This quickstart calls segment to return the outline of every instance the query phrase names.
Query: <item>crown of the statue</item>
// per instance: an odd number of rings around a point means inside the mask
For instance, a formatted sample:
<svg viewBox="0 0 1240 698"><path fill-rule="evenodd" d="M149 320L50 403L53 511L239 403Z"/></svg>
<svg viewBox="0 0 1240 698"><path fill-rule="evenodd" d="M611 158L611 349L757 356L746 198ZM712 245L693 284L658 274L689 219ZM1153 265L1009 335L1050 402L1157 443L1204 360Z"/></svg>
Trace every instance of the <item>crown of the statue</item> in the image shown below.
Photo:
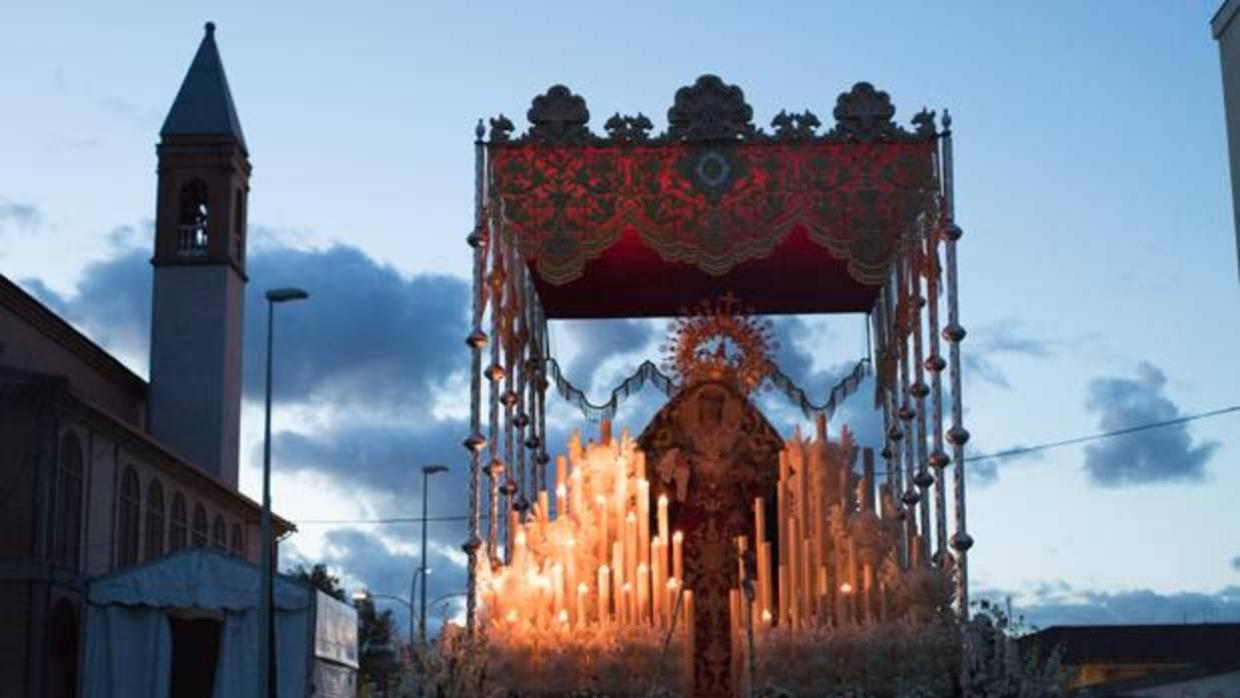
<svg viewBox="0 0 1240 698"><path fill-rule="evenodd" d="M665 366L674 372L679 386L683 387L706 381L720 382L733 386L744 395L756 390L770 373L773 365L770 357L778 349L770 321L761 319L743 311L734 297L728 294L713 302L703 301L694 314L685 310L673 326L671 340L665 348L666 354Z"/></svg>

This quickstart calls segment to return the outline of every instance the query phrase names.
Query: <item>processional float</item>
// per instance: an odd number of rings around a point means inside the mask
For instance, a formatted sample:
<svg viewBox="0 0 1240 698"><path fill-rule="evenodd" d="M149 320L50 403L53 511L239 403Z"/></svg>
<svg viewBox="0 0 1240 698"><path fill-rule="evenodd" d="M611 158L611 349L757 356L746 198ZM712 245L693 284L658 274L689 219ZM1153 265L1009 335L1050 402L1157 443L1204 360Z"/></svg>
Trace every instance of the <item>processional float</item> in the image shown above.
<svg viewBox="0 0 1240 698"><path fill-rule="evenodd" d="M888 616L900 580L928 568L953 581L956 612L968 615L964 448L969 436L963 425L956 250L962 232L953 219L951 117L921 110L907 129L896 124L888 95L863 82L838 97L830 130L813 113L778 113L769 132L756 127L742 91L709 74L677 92L662 135L645 115L610 117L603 136L589 131L586 101L561 85L534 99L522 134L502 115L477 128L472 320L469 451L470 455L467 624L469 635L554 632L557 628L676 637L690 691L699 695L726 694L751 660L754 633L791 632L814 626L877 622ZM550 352L546 322L557 318L677 317L663 370L648 361L603 404L593 404L562 375ZM792 313L867 313L873 352L819 404L773 363L770 325L758 316ZM836 405L871 372L886 432L883 444L856 444L846 430L831 441L824 427ZM551 387L602 426L597 440L574 436L550 475L545 403ZM813 438L782 438L748 399L764 383L780 390L817 423ZM610 420L619 401L649 382L670 400L638 437L611 435ZM880 451L882 486L878 481L872 446ZM950 427L945 428L944 400L950 400Z"/></svg>

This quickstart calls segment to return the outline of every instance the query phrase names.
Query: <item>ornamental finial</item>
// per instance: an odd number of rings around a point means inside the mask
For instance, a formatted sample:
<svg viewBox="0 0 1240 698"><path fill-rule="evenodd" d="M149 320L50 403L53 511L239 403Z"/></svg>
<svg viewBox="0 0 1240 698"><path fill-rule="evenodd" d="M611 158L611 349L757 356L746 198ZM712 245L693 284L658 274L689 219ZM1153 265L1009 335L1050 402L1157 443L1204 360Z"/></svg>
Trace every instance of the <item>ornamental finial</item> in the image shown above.
<svg viewBox="0 0 1240 698"><path fill-rule="evenodd" d="M213 21L207 21L204 26L205 32L208 36L213 36L216 26Z"/></svg>

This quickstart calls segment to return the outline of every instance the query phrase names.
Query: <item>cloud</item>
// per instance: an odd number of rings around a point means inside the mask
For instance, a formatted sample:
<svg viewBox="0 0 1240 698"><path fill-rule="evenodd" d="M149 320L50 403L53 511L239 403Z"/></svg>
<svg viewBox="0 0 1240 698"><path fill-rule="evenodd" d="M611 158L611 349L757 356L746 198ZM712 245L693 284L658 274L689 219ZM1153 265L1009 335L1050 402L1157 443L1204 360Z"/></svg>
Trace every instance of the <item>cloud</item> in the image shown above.
<svg viewBox="0 0 1240 698"><path fill-rule="evenodd" d="M42 213L35 205L19 203L0 197L0 237L10 230L17 230L30 231L39 225L42 220Z"/></svg>
<svg viewBox="0 0 1240 698"><path fill-rule="evenodd" d="M445 496L437 501L449 501L457 508L440 514L464 514L464 499L449 495L466 491L467 477L465 465L468 453L462 446L462 441L469 431L467 423L460 420L410 420L407 424L391 425L343 420L329 426L316 428L313 434L294 431L280 431L273 435L273 450L280 457L272 466L286 471L311 470L331 476L341 487L394 498L393 506L399 507L400 515L416 515L420 510L420 466L435 463L449 465L449 472L431 477L431 492Z"/></svg>
<svg viewBox="0 0 1240 698"><path fill-rule="evenodd" d="M35 296L68 321L90 336L93 340L129 361L131 368L145 367L150 339L151 284L149 252L128 248L116 250L117 255L106 260L91 262L83 270L71 295L62 295L47 287L37 279L23 279L21 283ZM123 234L119 228L109 234L114 240Z"/></svg>
<svg viewBox="0 0 1240 698"><path fill-rule="evenodd" d="M309 291L310 300L278 308L275 332L279 363L277 367L277 400L285 402L317 401L343 408L360 405L404 411L410 417L428 414L436 388L444 386L453 374L467 370L469 354L463 340L468 332L468 283L456 277L426 274L408 277L374 260L355 248L337 245L324 250L301 250L272 246L259 246L249 260L245 335L244 384L247 397L260 400L263 391L267 310L263 294L271 287L296 286Z"/></svg>
<svg viewBox="0 0 1240 698"><path fill-rule="evenodd" d="M1220 444L1211 440L1194 444L1186 424L1181 423L1105 440L1085 447L1085 470L1092 483L1108 487L1171 481L1202 481L1206 476L1205 466ZM1150 423L1177 419L1182 412L1164 393L1166 378L1162 371L1152 364L1144 362L1137 366L1135 378L1106 377L1091 380L1085 405L1088 410L1099 414L1099 430L1112 431Z"/></svg>
<svg viewBox="0 0 1240 698"><path fill-rule="evenodd" d="M298 286L310 291L311 300L277 310L276 340L278 356L275 399L283 403L307 401L331 404L343 409L364 404L372 408L399 409L411 417L429 413L435 391L467 367L468 353L462 340L467 333L468 287L463 279L439 275L404 276L354 248L337 245L324 250L302 250L280 245L258 245L249 260L246 294L243 370L244 394L251 399L263 399L267 322L265 289L281 286ZM21 282L37 297L102 345L130 360L130 365L143 373L149 356L151 277L148 249L136 244L141 237L132 226L119 226L108 235L116 255L86 266L72 294L60 295L34 278Z"/></svg>
<svg viewBox="0 0 1240 698"><path fill-rule="evenodd" d="M981 589L974 594L977 599L986 598L1001 604L1008 595L1013 596L1014 614L1024 617L1026 624L1038 628L1060 625L1127 624L1169 624L1211 622L1240 622L1240 586L1230 586L1214 593L1192 592L1161 593L1146 589L1113 591L1078 589L1061 580L1041 583L1027 593L1016 593Z"/></svg>
<svg viewBox="0 0 1240 698"><path fill-rule="evenodd" d="M1000 449L990 450L975 443L966 454L966 470L970 483L984 487L992 484L997 481L1000 466L1005 468L1019 462L1036 462L1045 460L1045 453L1041 451L1022 451L1026 446L1019 443ZM988 457L980 460L980 456L991 456L1001 454L1010 454L995 458Z"/></svg>
<svg viewBox="0 0 1240 698"><path fill-rule="evenodd" d="M392 543L390 537L397 532L403 540L415 540L419 532L416 525L402 526L400 531L385 530L380 533L353 528L333 528L324 534L324 556L317 560L308 559L294 549L287 549L280 566L286 571L297 564L312 565L320 562L326 564L331 572L341 577L343 585L351 591L366 590L375 595L392 596L405 600L412 598L413 608L417 608L421 590L413 597L413 578L419 568L420 549ZM448 553L448 548L437 541L427 547L427 626L433 633L446 609L452 613L464 602L458 595L466 589L466 575L458 555ZM374 600L380 608L390 608L403 635L409 631L410 608L399 601L378 597ZM458 531L446 535L440 531L439 537L456 541L450 548L456 548L465 537L465 525L461 524Z"/></svg>
<svg viewBox="0 0 1240 698"><path fill-rule="evenodd" d="M1051 343L1027 334L1016 320L1008 319L981 327L970 335L970 339L962 355L966 379L977 379L996 387L1007 389L1012 387L1007 375L995 359L1005 356L1019 356L1042 359L1052 355Z"/></svg>
<svg viewBox="0 0 1240 698"><path fill-rule="evenodd" d="M1233 557L1231 561L1231 565L1234 570L1240 571L1240 555L1236 555L1238 556Z"/></svg>
<svg viewBox="0 0 1240 698"><path fill-rule="evenodd" d="M617 320L563 321L555 323L555 330L563 330L569 335L569 341L560 343L573 346L573 358L564 368L564 376L585 391L592 387L602 365L611 357L637 352L651 344L655 337L655 324L647 320ZM636 368L635 364L625 369L626 374Z"/></svg>

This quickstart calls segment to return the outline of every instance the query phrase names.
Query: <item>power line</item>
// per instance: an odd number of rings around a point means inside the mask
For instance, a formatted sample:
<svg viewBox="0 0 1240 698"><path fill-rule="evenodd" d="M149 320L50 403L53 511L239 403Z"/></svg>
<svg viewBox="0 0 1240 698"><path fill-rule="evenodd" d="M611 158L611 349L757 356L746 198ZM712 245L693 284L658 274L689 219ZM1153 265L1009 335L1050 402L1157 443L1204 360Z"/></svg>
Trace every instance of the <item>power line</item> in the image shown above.
<svg viewBox="0 0 1240 698"><path fill-rule="evenodd" d="M969 463L1010 457L1121 436L1154 429L1168 427L1208 418L1233 413L1240 412L1240 404L1168 420L1143 424L1116 430L1098 433L1024 447L1018 447L995 453L966 457L964 462ZM293 523L299 525L372 524L421 524L421 517L393 517L374 519L330 519L298 520ZM428 517L428 522L465 522L468 516L450 516Z"/></svg>
<svg viewBox="0 0 1240 698"><path fill-rule="evenodd" d="M967 457L965 463L1009 457L1056 448L1126 435L1143 431L1186 423L1202 419L1240 411L1240 404L1215 410L1157 422L1148 423L1116 430L1024 447L1019 447L991 454Z"/></svg>
<svg viewBox="0 0 1240 698"><path fill-rule="evenodd" d="M295 525L320 525L343 524L419 524L423 521L419 515L418 517L396 517L369 519L317 519L295 520ZM468 517L463 515L455 516L433 516L426 519L428 523L453 522L460 522L467 521Z"/></svg>

